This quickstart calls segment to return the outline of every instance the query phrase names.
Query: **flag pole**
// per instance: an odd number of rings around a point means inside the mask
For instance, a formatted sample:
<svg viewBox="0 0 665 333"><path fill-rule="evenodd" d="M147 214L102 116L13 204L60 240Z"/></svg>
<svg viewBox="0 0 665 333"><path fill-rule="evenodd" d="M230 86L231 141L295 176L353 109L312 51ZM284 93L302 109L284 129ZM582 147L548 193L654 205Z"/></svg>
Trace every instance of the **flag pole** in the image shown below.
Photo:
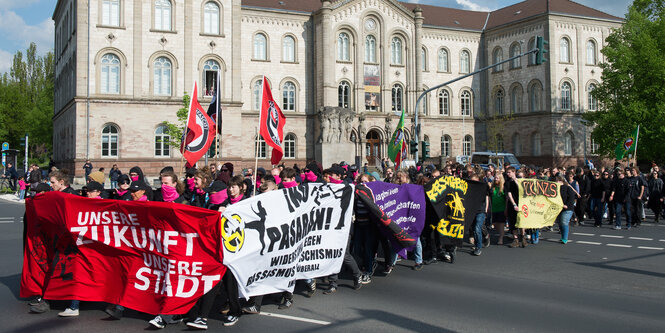
<svg viewBox="0 0 665 333"><path fill-rule="evenodd" d="M634 166L637 166L637 148L639 136L639 129L640 125L638 124L637 130L637 134L635 140L635 149L633 154L634 162Z"/></svg>
<svg viewBox="0 0 665 333"><path fill-rule="evenodd" d="M216 164L218 164L221 153L220 152L220 147L221 143L220 142L221 139L219 134L221 131L221 123L220 114L221 116L220 107L220 99L221 95L220 88L220 70L217 70L216 81L216 97L215 95L216 101L216 129L215 133L216 143Z"/></svg>
<svg viewBox="0 0 665 333"><path fill-rule="evenodd" d="M184 153L186 150L186 141L188 129L188 125L191 111L192 103L193 99L190 97L187 120L182 139L181 150L180 148L181 156L181 162L180 171L181 173L184 168L184 164L183 163L184 157ZM192 95L196 93L196 81L194 81L192 91ZM182 178L182 172L179 177Z"/></svg>
<svg viewBox="0 0 665 333"><path fill-rule="evenodd" d="M262 83L261 96L259 106L259 121L257 125L256 131L255 148L255 166L253 174L254 174L254 185L253 196L257 195L256 194L256 177L258 165L258 157L259 141L260 129L259 131L261 120L262 108L263 104L262 104L264 88L265 88L266 78L267 77L263 76Z"/></svg>

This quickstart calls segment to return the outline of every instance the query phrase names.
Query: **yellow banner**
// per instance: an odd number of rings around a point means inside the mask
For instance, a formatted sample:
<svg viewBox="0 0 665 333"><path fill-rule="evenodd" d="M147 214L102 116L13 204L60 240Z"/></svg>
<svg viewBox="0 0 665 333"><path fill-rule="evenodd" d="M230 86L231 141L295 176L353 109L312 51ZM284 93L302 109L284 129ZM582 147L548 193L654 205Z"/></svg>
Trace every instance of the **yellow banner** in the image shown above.
<svg viewBox="0 0 665 333"><path fill-rule="evenodd" d="M558 183L535 179L517 179L519 190L519 211L517 215L517 222L516 226L519 228L541 228L553 225L563 206Z"/></svg>

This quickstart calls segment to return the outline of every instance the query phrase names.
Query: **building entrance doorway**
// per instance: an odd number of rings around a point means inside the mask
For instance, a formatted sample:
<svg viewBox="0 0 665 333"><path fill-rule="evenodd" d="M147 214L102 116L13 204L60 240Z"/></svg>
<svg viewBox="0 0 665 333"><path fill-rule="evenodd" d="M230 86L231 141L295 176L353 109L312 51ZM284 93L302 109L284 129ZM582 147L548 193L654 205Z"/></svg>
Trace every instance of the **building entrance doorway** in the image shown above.
<svg viewBox="0 0 665 333"><path fill-rule="evenodd" d="M380 164L382 152L381 149L381 143L380 134L375 130L370 130L366 136L366 147L365 151L367 163L372 166L377 166Z"/></svg>

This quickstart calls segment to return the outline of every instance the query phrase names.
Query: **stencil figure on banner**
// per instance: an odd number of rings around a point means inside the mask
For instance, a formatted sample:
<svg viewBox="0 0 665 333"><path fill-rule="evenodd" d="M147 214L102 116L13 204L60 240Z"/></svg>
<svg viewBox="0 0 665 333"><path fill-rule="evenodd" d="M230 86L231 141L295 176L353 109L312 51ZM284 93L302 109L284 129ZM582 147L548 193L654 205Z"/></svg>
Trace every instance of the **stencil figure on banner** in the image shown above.
<svg viewBox="0 0 665 333"><path fill-rule="evenodd" d="M353 199L353 187L349 185L310 183L270 192L245 200L226 209L222 217L222 234L225 254L224 263L233 273L238 281L240 295L245 298L285 291L292 292L296 280L314 278L330 275L339 272L346 249L352 213L350 205ZM263 220L265 228L263 232L246 227L250 223Z"/></svg>
<svg viewBox="0 0 665 333"><path fill-rule="evenodd" d="M84 301L99 301L119 305L152 314L178 314L186 311L193 306L197 299L215 286L221 279L226 268L222 265L221 236L219 225L219 213L187 206L156 202L130 202L114 200L91 200L57 192L49 192L26 202L27 236L21 285L21 297L40 295L45 299L60 300L78 299Z"/></svg>
<svg viewBox="0 0 665 333"><path fill-rule="evenodd" d="M426 223L429 228L434 228L442 236L441 241L447 258L454 262L457 247L462 245L466 232L473 222L475 217L475 213L479 210L486 192L484 183L480 182L465 180L460 178L449 176L442 176L427 183L424 188L428 205L430 209L426 218Z"/></svg>

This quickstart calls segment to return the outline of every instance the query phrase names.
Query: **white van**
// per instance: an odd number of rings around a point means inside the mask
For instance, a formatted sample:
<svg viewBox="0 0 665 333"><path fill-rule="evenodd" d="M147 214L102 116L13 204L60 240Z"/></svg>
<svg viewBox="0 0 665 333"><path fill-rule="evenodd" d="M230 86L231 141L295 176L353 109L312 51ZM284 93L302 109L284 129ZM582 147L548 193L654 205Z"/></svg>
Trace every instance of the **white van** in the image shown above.
<svg viewBox="0 0 665 333"><path fill-rule="evenodd" d="M482 168L487 169L490 163L497 167L502 168L507 164L514 167L519 170L520 166L520 163L512 153L506 153L484 152L473 152L470 159L470 163L477 164L481 166Z"/></svg>

